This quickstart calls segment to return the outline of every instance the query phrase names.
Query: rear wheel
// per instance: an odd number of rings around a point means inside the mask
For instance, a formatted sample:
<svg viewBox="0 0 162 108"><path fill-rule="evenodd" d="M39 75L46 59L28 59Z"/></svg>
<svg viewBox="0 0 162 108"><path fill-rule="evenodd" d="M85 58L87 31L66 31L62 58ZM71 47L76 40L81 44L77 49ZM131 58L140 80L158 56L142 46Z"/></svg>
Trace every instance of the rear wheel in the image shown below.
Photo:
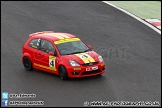
<svg viewBox="0 0 162 108"><path fill-rule="evenodd" d="M67 72L64 66L60 66L59 69L60 78L63 80L66 80L68 77Z"/></svg>
<svg viewBox="0 0 162 108"><path fill-rule="evenodd" d="M33 70L33 68L32 63L28 57L24 57L23 61L24 67L27 71L29 71Z"/></svg>

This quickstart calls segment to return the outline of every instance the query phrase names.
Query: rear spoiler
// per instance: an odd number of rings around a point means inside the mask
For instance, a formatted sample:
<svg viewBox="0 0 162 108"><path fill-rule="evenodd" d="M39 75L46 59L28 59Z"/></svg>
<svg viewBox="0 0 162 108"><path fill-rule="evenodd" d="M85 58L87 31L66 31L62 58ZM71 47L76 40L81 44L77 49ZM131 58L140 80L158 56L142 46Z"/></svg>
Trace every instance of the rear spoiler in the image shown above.
<svg viewBox="0 0 162 108"><path fill-rule="evenodd" d="M50 33L54 33L54 31L43 31L39 32L36 32L29 35L29 37L39 34Z"/></svg>

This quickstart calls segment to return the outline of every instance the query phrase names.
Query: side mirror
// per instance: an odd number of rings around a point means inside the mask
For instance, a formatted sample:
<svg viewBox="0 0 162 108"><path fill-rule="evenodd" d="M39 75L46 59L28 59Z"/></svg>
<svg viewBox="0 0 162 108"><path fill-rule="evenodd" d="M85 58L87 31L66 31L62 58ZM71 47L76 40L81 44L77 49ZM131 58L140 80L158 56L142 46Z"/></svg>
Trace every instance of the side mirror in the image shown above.
<svg viewBox="0 0 162 108"><path fill-rule="evenodd" d="M49 55L54 56L54 52L49 52Z"/></svg>
<svg viewBox="0 0 162 108"><path fill-rule="evenodd" d="M90 45L88 45L89 49L93 50L92 49L92 46Z"/></svg>

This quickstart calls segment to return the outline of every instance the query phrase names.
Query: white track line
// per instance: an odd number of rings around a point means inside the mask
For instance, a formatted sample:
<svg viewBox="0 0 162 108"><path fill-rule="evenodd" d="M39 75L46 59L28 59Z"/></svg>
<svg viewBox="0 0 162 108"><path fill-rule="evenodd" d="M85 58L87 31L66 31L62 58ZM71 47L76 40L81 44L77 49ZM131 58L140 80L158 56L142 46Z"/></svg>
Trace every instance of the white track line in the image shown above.
<svg viewBox="0 0 162 108"><path fill-rule="evenodd" d="M161 34L161 30L158 29L149 23L136 16L121 8L119 8L119 7L112 4L107 1L101 1L103 2L114 7L115 8L116 8L125 13L131 16L141 22L148 26L160 34Z"/></svg>
<svg viewBox="0 0 162 108"><path fill-rule="evenodd" d="M156 26L160 29L161 29L161 26Z"/></svg>
<svg viewBox="0 0 162 108"><path fill-rule="evenodd" d="M162 22L160 20L156 19L146 19L146 21L151 22Z"/></svg>

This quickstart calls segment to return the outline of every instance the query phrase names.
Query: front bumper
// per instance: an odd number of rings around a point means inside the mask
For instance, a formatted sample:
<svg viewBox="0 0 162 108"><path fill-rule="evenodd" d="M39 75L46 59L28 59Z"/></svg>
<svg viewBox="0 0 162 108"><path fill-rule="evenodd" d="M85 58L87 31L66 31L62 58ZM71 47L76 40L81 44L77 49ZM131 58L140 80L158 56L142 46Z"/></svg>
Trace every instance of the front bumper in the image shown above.
<svg viewBox="0 0 162 108"><path fill-rule="evenodd" d="M105 72L105 64L103 61L102 63L94 64L96 65L86 66L80 66L74 67L70 66L66 66L66 68L68 75L69 78L77 78L82 77L93 76L97 75L102 74Z"/></svg>

